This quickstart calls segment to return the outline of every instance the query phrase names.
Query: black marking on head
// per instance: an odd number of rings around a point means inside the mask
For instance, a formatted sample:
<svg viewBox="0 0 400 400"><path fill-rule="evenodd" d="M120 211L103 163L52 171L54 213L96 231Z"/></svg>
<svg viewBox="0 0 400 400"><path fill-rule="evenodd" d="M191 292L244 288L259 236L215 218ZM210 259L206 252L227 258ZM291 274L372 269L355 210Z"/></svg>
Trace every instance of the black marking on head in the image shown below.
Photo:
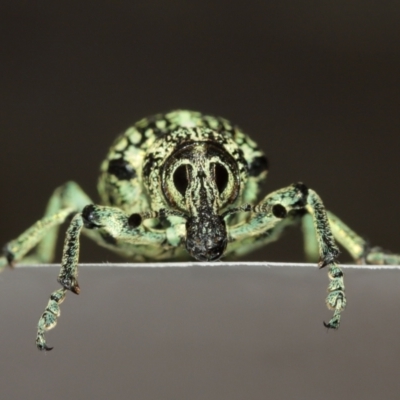
<svg viewBox="0 0 400 400"><path fill-rule="evenodd" d="M257 177L258 176L263 172L268 170L269 166L269 164L267 158L263 155L261 156L255 157L249 165L249 175Z"/></svg>
<svg viewBox="0 0 400 400"><path fill-rule="evenodd" d="M118 158L120 159L116 159L110 160L107 172L115 176L120 180L130 180L136 177L136 172L130 163L122 158Z"/></svg>

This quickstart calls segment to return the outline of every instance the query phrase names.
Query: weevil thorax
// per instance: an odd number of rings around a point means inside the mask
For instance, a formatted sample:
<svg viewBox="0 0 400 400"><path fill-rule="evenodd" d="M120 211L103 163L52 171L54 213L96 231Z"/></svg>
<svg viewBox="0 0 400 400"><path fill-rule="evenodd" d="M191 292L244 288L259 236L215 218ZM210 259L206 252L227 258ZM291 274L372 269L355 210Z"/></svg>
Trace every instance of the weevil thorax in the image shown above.
<svg viewBox="0 0 400 400"><path fill-rule="evenodd" d="M196 260L215 260L221 257L227 245L227 234L226 223L221 215L221 211L233 204L239 197L242 188L240 170L246 169L245 162L237 151L232 151L237 145L225 135L207 128L182 128L162 138L151 147L145 158L143 177L153 203L153 208L165 208L177 210L186 216L186 249Z"/></svg>

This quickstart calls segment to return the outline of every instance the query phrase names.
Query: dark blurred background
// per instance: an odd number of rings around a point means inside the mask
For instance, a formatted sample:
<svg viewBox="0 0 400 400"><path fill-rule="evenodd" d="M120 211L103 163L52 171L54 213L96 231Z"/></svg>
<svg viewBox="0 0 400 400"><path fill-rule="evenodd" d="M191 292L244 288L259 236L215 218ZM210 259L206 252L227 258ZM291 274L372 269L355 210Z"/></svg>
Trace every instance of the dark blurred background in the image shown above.
<svg viewBox="0 0 400 400"><path fill-rule="evenodd" d="M397 175L400 144L400 122L398 109L400 104L400 3L385 1L282 1L278 2L254 1L98 1L57 2L43 1L4 1L0 3L0 149L1 222L0 243L15 237L41 216L52 191L67 180L76 180L95 202L98 167L115 136L142 117L176 108L187 108L223 116L235 122L259 142L269 158L271 166L265 193L301 180L321 195L327 207L373 243L398 251L399 188ZM119 394L120 398L153 399L206 399L266 398L271 384L267 377L272 376L277 386L276 362L282 363L282 371L292 371L297 380L288 376L270 398L330 398L340 392L342 398L377 398L379 391L372 383L377 362L371 352L374 346L378 358L385 354L400 356L396 340L382 339L387 348L376 348L375 343L360 344L360 354L371 356L362 362L355 353L344 363L340 352L345 333L324 336L324 346L332 352L320 359L323 350L308 343L307 351L297 358L316 370L296 364L284 350L292 347L284 343L275 363L263 347L275 342L266 330L253 325L254 331L261 335L255 356L261 364L256 367L241 340L248 340L228 324L220 333L222 337L239 335L231 350L238 349L245 358L238 360L227 350L226 357L212 351L219 362L215 364L205 357L217 332L202 343L207 350L203 355L205 375L194 369L193 373L208 391L196 390L183 378L187 392L164 391L155 383ZM10 289L15 278L15 299L3 297L10 341L23 323L20 311L23 294L29 304L35 295L29 291L29 282L49 278L48 285L37 292L38 305L30 311L29 338L33 338L35 322L45 304L47 293L56 288L56 271L3 273L0 284ZM302 306L296 282L281 289L294 294L299 309L304 309L303 318L292 328L295 342L297 330L306 317L313 321L309 330L319 337L324 310L325 272L319 274L317 287L301 271L296 273L303 291L314 291L320 306L315 314ZM83 328L73 316L67 325L67 315L53 337L58 346L51 356L39 358L30 342L17 364L33 365L24 371L24 379L33 379L30 372L38 362L52 364L69 358L72 344L63 342L61 334ZM280 241L246 258L254 260L303 261L302 240L299 230L292 230ZM116 298L115 306L121 311L122 303L134 301L123 285L139 272L132 271L119 278L117 272L105 293L98 291L93 295ZM256 320L269 326L268 310L277 319L288 297L278 291L272 298L265 298ZM182 372L203 352L201 345L197 353L183 354L178 366L165 360L169 384L176 385ZM86 262L118 260L113 256L84 239L81 260ZM141 278L153 288L176 290L171 275L158 275L154 272ZM196 284L198 276L188 272L183 284L193 288L190 298L182 298L183 303L202 304L204 293ZM300 379L299 368L310 377L326 372L331 378L320 395L310 391L315 382ZM234 363L246 369L249 364L259 372L259 381L240 380L241 372L226 377ZM240 271L244 280L267 281L279 288L281 276L264 276L269 272L261 269L256 276ZM124 345L137 350L137 345L128 342L112 345L113 361L109 364L98 363L100 368L118 369L118 352L123 352ZM368 287L377 290L398 279L396 274L381 273L375 276L381 286L370 283ZM92 345L76 335L75 360L81 358L84 346ZM386 330L374 319L366 329L378 329L372 337L383 338ZM357 387L352 386L351 371L370 365L369 372L359 374ZM86 303L82 296L77 300L69 295L64 310L75 301L72 314ZM61 376L43 384L50 393L63 385ZM95 384L97 399L113 387L103 381ZM134 316L121 318L121 331L135 328ZM95 306L82 317L88 331L93 313L102 311ZM163 361L170 356L161 336L157 345ZM46 375L58 369L48 366L33 382L46 381ZM10 373L13 353L2 357L3 367ZM356 342L364 330L355 327L346 329ZM379 307L399 307L400 299L398 295ZM236 321L241 310L247 315L246 306L226 312ZM365 287L353 287L352 297L367 295ZM230 279L237 279L237 289L241 294L240 278L233 272L225 271ZM400 389L394 377L384 384L392 390ZM141 356L135 353L127 362L137 367ZM155 347L153 338L138 345L143 349ZM131 383L118 373L120 390ZM335 375L345 363L349 366L349 374ZM8 399L16 388L7 377ZM363 301L367 318L371 317L367 297ZM24 339L20 338L11 348L18 352ZM98 342L86 356L89 363L98 346ZM31 398L47 398L37 391L31 392ZM380 398L398 398L393 390ZM179 312L174 328L182 326ZM247 307L252 308L251 292L250 288ZM95 394L88 389L87 395L78 398L89 398ZM197 321L205 315L189 314ZM115 293L128 295L123 302ZM149 383L153 366L148 364ZM350 324L350 312L346 312L346 323ZM386 326L394 334L400 329ZM337 383L347 379L347 386ZM145 349L142 358L149 360ZM384 313L378 309L374 317ZM342 261L350 259L344 253Z"/></svg>

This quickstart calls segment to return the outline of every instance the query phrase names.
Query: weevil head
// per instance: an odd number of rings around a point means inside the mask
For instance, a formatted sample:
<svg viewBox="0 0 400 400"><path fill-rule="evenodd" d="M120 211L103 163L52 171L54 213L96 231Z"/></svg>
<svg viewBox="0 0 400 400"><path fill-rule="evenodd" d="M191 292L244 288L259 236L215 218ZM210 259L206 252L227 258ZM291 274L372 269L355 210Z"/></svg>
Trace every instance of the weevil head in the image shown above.
<svg viewBox="0 0 400 400"><path fill-rule="evenodd" d="M239 194L240 182L237 163L221 144L211 141L192 141L183 143L177 147L173 153L169 156L164 164L162 174L162 189L165 197L170 206L181 211L187 216L186 227L186 250L197 260L205 261L218 260L223 254L228 243L226 224L221 214L222 209L236 200Z"/></svg>

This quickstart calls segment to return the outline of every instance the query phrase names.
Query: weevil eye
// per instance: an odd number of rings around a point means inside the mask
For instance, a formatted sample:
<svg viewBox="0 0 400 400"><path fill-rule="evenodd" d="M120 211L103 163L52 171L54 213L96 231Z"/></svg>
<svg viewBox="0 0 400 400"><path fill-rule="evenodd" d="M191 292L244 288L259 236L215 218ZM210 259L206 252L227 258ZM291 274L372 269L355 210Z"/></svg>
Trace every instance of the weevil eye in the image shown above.
<svg viewBox="0 0 400 400"><path fill-rule="evenodd" d="M188 169L187 165L180 165L175 171L173 175L173 180L175 187L179 193L183 196L184 196L187 188L189 184L188 175Z"/></svg>
<svg viewBox="0 0 400 400"><path fill-rule="evenodd" d="M215 163L215 180L218 190L220 194L224 192L224 191L227 186L229 178L229 174L225 167L221 164L217 163L216 165Z"/></svg>

